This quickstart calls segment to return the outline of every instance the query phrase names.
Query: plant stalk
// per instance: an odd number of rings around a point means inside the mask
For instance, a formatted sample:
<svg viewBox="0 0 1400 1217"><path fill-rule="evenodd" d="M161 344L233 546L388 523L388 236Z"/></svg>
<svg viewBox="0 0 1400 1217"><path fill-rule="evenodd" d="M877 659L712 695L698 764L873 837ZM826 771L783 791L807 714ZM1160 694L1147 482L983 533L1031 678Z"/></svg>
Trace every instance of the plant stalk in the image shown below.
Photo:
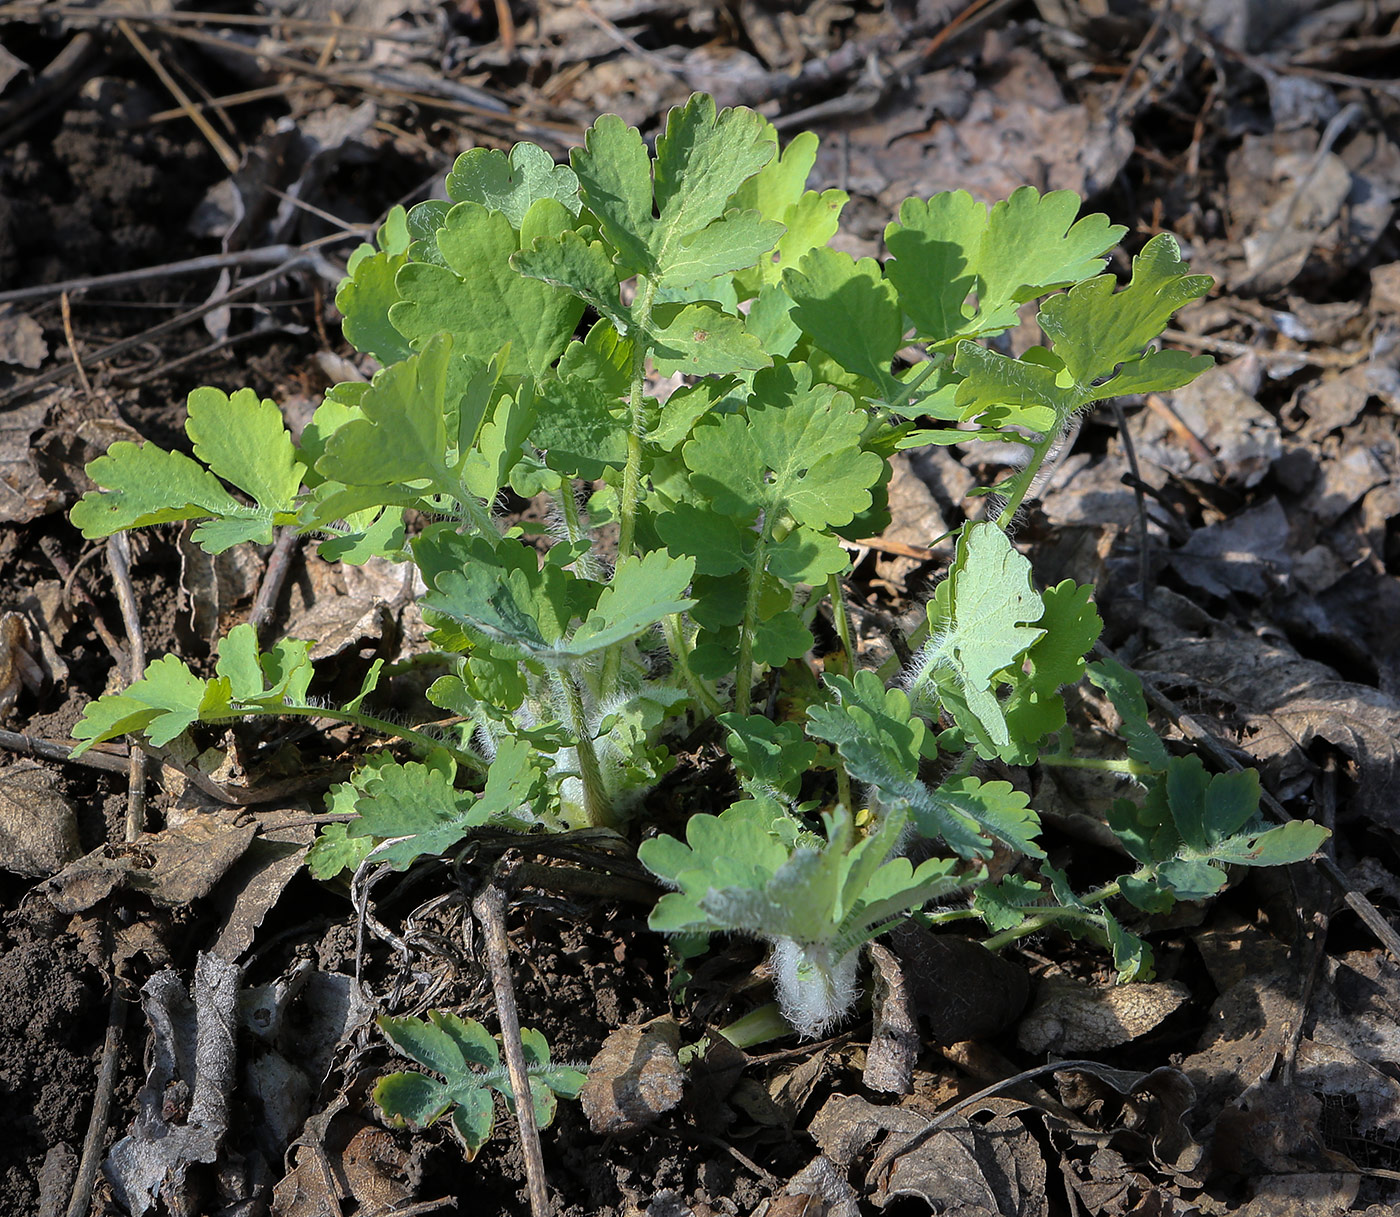
<svg viewBox="0 0 1400 1217"><path fill-rule="evenodd" d="M322 718L361 726L391 737L399 738L427 749L443 749L458 763L478 773L486 773L489 767L488 762L471 752L456 747L412 728L401 726L371 715L327 707L283 705L272 709L257 707L235 707L234 715L251 717L263 715L284 717Z"/></svg>
<svg viewBox="0 0 1400 1217"><path fill-rule="evenodd" d="M753 637L757 622L763 575L766 569L766 552L770 538L770 523L766 520L756 543L741 627L740 646L737 663L734 708L737 713L747 715L751 700L753 673Z"/></svg>
<svg viewBox="0 0 1400 1217"><path fill-rule="evenodd" d="M554 672L555 682L564 703L576 744L580 780L584 790L584 807L589 827L615 827L615 820L602 776L601 767L588 724L579 688L571 676L565 672Z"/></svg>
<svg viewBox="0 0 1400 1217"><path fill-rule="evenodd" d="M854 679L856 668L851 620L839 578L833 574L828 576L828 591L837 630L845 656L847 679ZM833 752L839 802L854 815L852 787L848 772L838 752Z"/></svg>

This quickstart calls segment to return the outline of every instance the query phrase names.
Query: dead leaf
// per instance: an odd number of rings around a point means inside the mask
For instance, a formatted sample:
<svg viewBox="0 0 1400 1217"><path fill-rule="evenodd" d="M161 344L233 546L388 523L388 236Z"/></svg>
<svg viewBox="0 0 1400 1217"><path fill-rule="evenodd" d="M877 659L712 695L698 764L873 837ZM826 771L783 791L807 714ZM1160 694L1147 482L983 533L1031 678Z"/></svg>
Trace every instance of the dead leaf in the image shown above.
<svg viewBox="0 0 1400 1217"><path fill-rule="evenodd" d="M872 969L872 1005L873 1027L862 1080L869 1089L884 1093L907 1094L913 1090L912 1072L919 1052L920 1042L912 998L897 956L887 948L877 943L871 943L866 950Z"/></svg>
<svg viewBox="0 0 1400 1217"><path fill-rule="evenodd" d="M190 540L194 525L187 524L181 528L176 544L181 556L180 590L186 611L189 631L207 653L212 653L215 644L224 634L234 608L252 597L266 568L265 562L254 547L245 545L236 546L213 556Z"/></svg>
<svg viewBox="0 0 1400 1217"><path fill-rule="evenodd" d="M807 1128L824 1155L842 1169L848 1168L883 1131L907 1136L917 1133L927 1126L928 1118L919 1112L900 1106L879 1106L858 1095L837 1093L827 1099Z"/></svg>
<svg viewBox="0 0 1400 1217"><path fill-rule="evenodd" d="M898 92L868 117L842 124L840 140L825 133L814 170L817 177L875 197L889 215L909 196L928 197L955 184L987 203L1003 199L1027 183L1043 191L1069 189L1091 199L1111 184L1132 152L1132 134L1126 126L1086 105L1067 102L1055 77L1040 55L1025 47L1011 47L993 62L986 63L987 75L979 79L957 68L918 76L911 91Z"/></svg>
<svg viewBox="0 0 1400 1217"><path fill-rule="evenodd" d="M1161 1067L1146 1073L1079 1064L1055 1073L1063 1106L1078 1114L1095 1132L1112 1131L1111 1146L1135 1162L1150 1162L1155 1169L1188 1179L1194 1178L1205 1162L1205 1149L1190 1132L1188 1121L1196 1105L1196 1091L1187 1076L1175 1067ZM1066 1135L1075 1140L1080 1130L1065 1128ZM1091 1143L1100 1143L1099 1135Z"/></svg>
<svg viewBox="0 0 1400 1217"><path fill-rule="evenodd" d="M681 1032L674 1020L665 1016L640 1026L624 1026L612 1032L588 1067L588 1082L580 1093L580 1102L594 1132L608 1135L628 1135L643 1130L679 1104L684 1094L685 1073L677 1058Z"/></svg>
<svg viewBox="0 0 1400 1217"><path fill-rule="evenodd" d="M1301 386L1289 410L1305 420L1298 434L1304 440L1315 442L1353 422L1374 398L1389 404L1400 401L1400 370L1386 362L1372 360L1352 366L1333 376Z"/></svg>
<svg viewBox="0 0 1400 1217"><path fill-rule="evenodd" d="M1209 595L1224 598L1234 592L1242 592L1261 599L1291 572L1291 560L1288 551L1289 522L1277 499L1271 498L1220 523L1194 531L1181 548L1172 552L1169 559L1172 566L1186 581Z"/></svg>
<svg viewBox="0 0 1400 1217"><path fill-rule="evenodd" d="M104 846L73 862L38 887L58 910L69 913L85 910L122 887L141 892L162 905L183 905L208 895L228 870L245 853L258 828L235 809L222 808L195 816L179 827L143 834L130 844Z"/></svg>
<svg viewBox="0 0 1400 1217"><path fill-rule="evenodd" d="M272 1211L278 1217L319 1217L336 1212L390 1212L413 1199L418 1166L412 1153L400 1147L393 1134L351 1112L344 1096L338 1096L326 1110L310 1118L296 1144L294 1168L274 1186Z"/></svg>
<svg viewBox="0 0 1400 1217"><path fill-rule="evenodd" d="M1168 396L1176 420L1154 410L1139 411L1129 422L1140 463L1153 464L1178 477L1209 484L1222 480L1246 489L1260 483L1283 451L1277 420L1254 399L1261 378L1259 361L1247 356L1233 362L1208 369L1191 384ZM1197 445L1182 441L1182 426L1212 454L1210 463L1200 459Z"/></svg>
<svg viewBox="0 0 1400 1217"><path fill-rule="evenodd" d="M37 518L58 506L61 500L36 473L31 458L33 437L42 430L48 417L49 404L45 399L7 408L0 415L0 523L24 523Z"/></svg>
<svg viewBox="0 0 1400 1217"><path fill-rule="evenodd" d="M988 1121L982 1116L975 1122L956 1116L908 1152L896 1156L886 1176L877 1179L870 1199L882 1209L900 1197L909 1197L928 1205L934 1212L953 1212L971 1217L1040 1217L1050 1212L1046 1189L1046 1164L1039 1144L1017 1115L997 1112L997 1101L991 1099L983 1109L996 1112Z"/></svg>
<svg viewBox="0 0 1400 1217"><path fill-rule="evenodd" d="M1181 983L1170 981L1094 987L1061 978L1051 978L1040 983L1032 1008L1021 1021L1016 1041L1025 1052L1074 1056L1124 1044L1152 1031L1191 997L1189 988Z"/></svg>
<svg viewBox="0 0 1400 1217"><path fill-rule="evenodd" d="M1138 668L1159 682L1187 689L1234 709L1244 731L1243 746L1261 764L1272 787L1286 791L1296 779L1311 780L1312 764L1306 754L1319 740L1331 744L1351 759L1356 796L1346 802L1347 815L1388 827L1400 827L1400 701L1374 688L1341 679L1331 668L1300 656L1284 643L1214 623L1211 638L1183 637L1143 656ZM1170 598L1157 593L1153 606L1166 605Z"/></svg>
<svg viewBox="0 0 1400 1217"><path fill-rule="evenodd" d="M221 885L218 902L223 919L212 948L213 953L229 961L237 960L252 944L257 930L287 886L300 871L304 857L315 836L315 829L307 825L289 829L265 828L233 864ZM261 825L274 825L291 808L274 813L258 813L258 819Z"/></svg>
<svg viewBox="0 0 1400 1217"><path fill-rule="evenodd" d="M959 934L936 934L909 921L895 928L890 935L895 951L903 964L915 1010L927 1036L941 1045L992 1037L1011 1025L1022 1013L1029 995L1029 978L1024 968L987 950L980 943Z"/></svg>
<svg viewBox="0 0 1400 1217"><path fill-rule="evenodd" d="M1359 1172L1332 1172L1265 1175L1252 1181L1252 1198L1238 1213L1238 1217L1331 1217L1335 1214L1353 1211L1353 1205L1359 1193L1362 1177Z"/></svg>
<svg viewBox="0 0 1400 1217"><path fill-rule="evenodd" d="M49 347L43 336L43 328L35 319L26 314L15 312L10 307L0 306L0 362L33 370L40 367L49 354ZM4 71L4 51L0 47L0 77Z"/></svg>
<svg viewBox="0 0 1400 1217"><path fill-rule="evenodd" d="M314 641L310 656L315 662L366 646L387 650L395 658L406 627L405 611L423 590L415 568L410 563L392 563L376 556L360 566L330 564L309 554L306 564L312 587L310 602L294 608L286 627L287 636Z"/></svg>
<svg viewBox="0 0 1400 1217"><path fill-rule="evenodd" d="M41 878L53 875L82 854L75 812L70 802L58 791L56 777L52 770L36 762L20 759L0 770L0 868L29 878Z"/></svg>
<svg viewBox="0 0 1400 1217"><path fill-rule="evenodd" d="M18 613L6 612L0 615L0 720L7 716L23 687L37 693L43 684L44 672L31 653L32 645L25 619Z"/></svg>
<svg viewBox="0 0 1400 1217"><path fill-rule="evenodd" d="M187 1175L193 1164L212 1164L218 1159L227 1127L228 1102L235 1083L235 1041L239 969L202 952L196 962L192 1000L175 971L167 969L155 974L142 989L142 1004L151 1027L150 1068L137 1100L137 1115L126 1136L113 1145L103 1169L125 1211L139 1217L162 1200L172 1212L194 1212L187 1190Z"/></svg>
<svg viewBox="0 0 1400 1217"><path fill-rule="evenodd" d="M818 1155L790 1180L779 1196L755 1210L754 1217L860 1217L861 1211L857 1192L842 1172L826 1156Z"/></svg>

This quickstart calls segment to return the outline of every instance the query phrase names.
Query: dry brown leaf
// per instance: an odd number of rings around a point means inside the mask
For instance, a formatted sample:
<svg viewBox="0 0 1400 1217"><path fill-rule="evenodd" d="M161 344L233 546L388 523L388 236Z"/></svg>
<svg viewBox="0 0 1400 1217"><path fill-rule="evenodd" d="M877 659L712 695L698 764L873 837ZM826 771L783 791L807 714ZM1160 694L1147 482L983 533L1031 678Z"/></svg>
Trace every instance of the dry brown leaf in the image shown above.
<svg viewBox="0 0 1400 1217"><path fill-rule="evenodd" d="M74 806L58 791L56 777L52 770L36 762L22 759L0 769L0 868L25 877L41 878L53 875L82 854Z"/></svg>
<svg viewBox="0 0 1400 1217"><path fill-rule="evenodd" d="M936 934L907 921L890 934L895 951L903 963L915 1011L928 1037L942 1045L995 1036L1013 1023L1023 1012L1029 993L1029 978L1024 968L987 950L978 942L959 934Z"/></svg>
<svg viewBox="0 0 1400 1217"><path fill-rule="evenodd" d="M1173 981L1094 987L1060 978L1041 981L1034 1003L1019 1025L1017 1037L1019 1046L1028 1052L1075 1056L1127 1043L1155 1029L1191 996L1187 986Z"/></svg>
<svg viewBox="0 0 1400 1217"><path fill-rule="evenodd" d="M677 1058L681 1031L673 1019L663 1017L639 1026L625 1026L613 1031L590 1063L587 1082L578 1098L594 1132L606 1135L629 1135L643 1130L679 1104L684 1094L685 1072Z"/></svg>
<svg viewBox="0 0 1400 1217"><path fill-rule="evenodd" d="M105 846L73 862L38 888L60 912L84 911L122 887L143 893L161 905L182 905L208 895L228 870L245 853L258 828L238 810L223 808L193 817L179 827L143 834L130 844Z"/></svg>
<svg viewBox="0 0 1400 1217"><path fill-rule="evenodd" d="M869 1089L883 1093L906 1094L913 1090L912 1072L919 1053L920 1039L911 995L898 959L894 952L876 942L867 946L867 956L872 966L872 1005L873 1027L862 1080Z"/></svg>
<svg viewBox="0 0 1400 1217"><path fill-rule="evenodd" d="M1050 1212L1046 1189L1046 1164L1039 1144L1018 1116L997 1111L998 1100L989 1100L982 1110L998 1112L986 1121L980 1114L977 1122L955 1116L909 1152L896 1156L886 1178L876 1179L871 1198L881 1209L899 1197L909 1197L929 1205L934 1212L953 1212L970 1217L1042 1217Z"/></svg>

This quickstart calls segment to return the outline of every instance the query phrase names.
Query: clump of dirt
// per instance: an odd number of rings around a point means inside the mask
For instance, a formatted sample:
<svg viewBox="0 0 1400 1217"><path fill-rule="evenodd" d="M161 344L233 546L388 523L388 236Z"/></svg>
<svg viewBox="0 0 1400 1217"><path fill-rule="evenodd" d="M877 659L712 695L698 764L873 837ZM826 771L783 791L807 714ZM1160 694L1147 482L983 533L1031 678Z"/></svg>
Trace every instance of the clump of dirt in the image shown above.
<svg viewBox="0 0 1400 1217"><path fill-rule="evenodd" d="M86 1128L88 1102L105 1027L104 983L79 937L29 917L21 911L0 919L0 1097L0 1193L7 1197L5 1211L18 1214L36 1211L39 1192L38 1175L48 1151L63 1142L77 1149Z"/></svg>

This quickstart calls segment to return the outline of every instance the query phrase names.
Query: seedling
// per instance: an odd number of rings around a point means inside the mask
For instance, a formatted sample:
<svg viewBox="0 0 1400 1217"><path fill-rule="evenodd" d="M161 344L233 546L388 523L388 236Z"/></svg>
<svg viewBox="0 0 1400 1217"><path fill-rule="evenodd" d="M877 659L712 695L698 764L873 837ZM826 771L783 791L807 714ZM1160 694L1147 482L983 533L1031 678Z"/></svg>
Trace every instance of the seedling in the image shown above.
<svg viewBox="0 0 1400 1217"><path fill-rule="evenodd" d="M490 1137L494 1126L493 1090L503 1095L509 1110L514 1111L514 1097L506 1071L501 1064L499 1044L477 1021L441 1011L429 1011L427 1018L383 1017L377 1021L381 1031L400 1053L441 1077L418 1072L396 1072L383 1076L373 1088L373 1098L390 1125L426 1128L450 1112L450 1125L470 1162ZM536 1127L546 1128L554 1118L558 1097L575 1098L586 1081L586 1074L577 1069L551 1063L549 1046L541 1032L522 1027L521 1040L526 1060Z"/></svg>
<svg viewBox="0 0 1400 1217"><path fill-rule="evenodd" d="M88 468L98 486L72 512L87 537L186 519L211 553L289 526L318 537L323 558L360 563L375 555L415 563L428 590L420 605L447 670L426 696L461 725L431 732L374 716L378 666L344 708L313 703L307 644L285 640L261 654L246 626L230 633L208 680L168 656L126 691L94 701L74 733L81 747L132 732L159 746L198 724L273 713L337 719L399 738L417 759L376 754L328 799L358 818L326 829L307 862L324 879L373 855L397 867L452 848L478 825L645 832L649 791L674 763L669 745L709 718L720 725L745 798L733 807L696 809L682 841L663 836L642 843L641 860L677 890L660 901L651 922L661 932L745 932L770 942L784 1010L804 1033L829 1025L851 1007L860 945L907 912L975 887L973 905L930 912L933 919L982 916L997 946L1056 921L1110 945L1124 979L1150 973L1150 951L1107 908L1119 896L1136 915L1217 891L1228 863L1279 864L1307 857L1327 834L1315 825L1260 826L1255 779L1207 776L1196 760L1170 755L1132 704L1132 676L1105 665L1094 674L1120 704L1130 750L1119 763L1073 756L1061 688L1080 680L1101 625L1088 588L1068 582L1040 591L1006 532L1079 413L1107 397L1178 389L1211 362L1153 345L1176 310L1209 291L1165 233L1144 244L1124 286L1104 266L1125 229L1080 211L1074 194L1023 188L989 209L960 190L905 202L885 232L884 262L828 248L847 196L805 189L817 140L802 134L783 150L766 119L698 95L671 113L654 151L617 117L601 117L563 166L535 146L465 152L445 181L448 199L396 210L351 262L338 298L347 340L381 365L370 382L334 385L295 445L274 403L202 388L188 402L192 456L122 442ZM982 441L1016 444L1024 458L986 494L986 518L960 528L951 569L932 595L908 670L858 670L841 580L851 565L843 542L881 531L891 456L901 449ZM1042 860L1038 819L1024 792L977 769L991 761L1100 765L1140 788L1109 820L1138 869L1083 897ZM495 508L503 490L549 503L547 532L501 520ZM1013 358L996 341L1036 303L1047 344ZM1024 857L1029 872L987 887L981 862L998 843ZM941 843L947 855L912 866L897 855L910 832ZM813 626L822 615L842 642L816 675ZM664 401L648 391L650 372L684 379Z"/></svg>

